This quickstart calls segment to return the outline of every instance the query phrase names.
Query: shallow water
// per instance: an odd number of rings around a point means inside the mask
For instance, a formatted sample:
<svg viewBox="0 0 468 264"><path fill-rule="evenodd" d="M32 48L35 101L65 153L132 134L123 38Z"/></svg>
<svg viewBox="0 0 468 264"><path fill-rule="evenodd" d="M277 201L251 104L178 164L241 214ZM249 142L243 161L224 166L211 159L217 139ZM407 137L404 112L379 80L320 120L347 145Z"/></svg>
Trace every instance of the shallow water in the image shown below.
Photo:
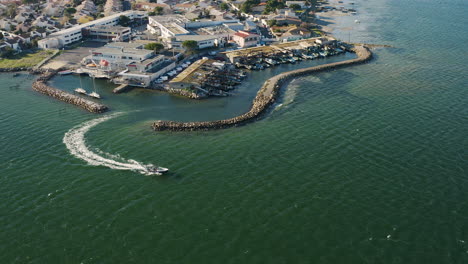
<svg viewBox="0 0 468 264"><path fill-rule="evenodd" d="M217 131L187 133L153 132L150 128L151 121L157 119L192 120L210 120L231 117L246 111L268 72L255 72L233 97L194 101L158 92L138 90L119 95L111 94L112 86L103 81L96 80L96 89L104 95L103 102L111 107L110 115L121 114L90 127L83 137L87 149L98 156L131 164L155 164L170 168L172 173L162 177L148 177L138 172L93 165L71 153L64 141L65 134L102 117L31 91L32 78L2 74L0 105L0 201L0 263L368 263L464 263L468 261L467 217L468 167L468 119L466 59L466 1L437 2L432 0L403 2L377 0L373 1L356 1L358 16L337 18L338 28L335 34L345 40L349 32L339 29L353 26L350 40L391 45L396 48L374 50L376 57L371 63L296 79L283 91L281 99L262 120L241 127ZM68 76L54 79L53 85L72 90L78 86L79 77ZM82 78L83 85L92 90L93 84L89 79Z"/></svg>

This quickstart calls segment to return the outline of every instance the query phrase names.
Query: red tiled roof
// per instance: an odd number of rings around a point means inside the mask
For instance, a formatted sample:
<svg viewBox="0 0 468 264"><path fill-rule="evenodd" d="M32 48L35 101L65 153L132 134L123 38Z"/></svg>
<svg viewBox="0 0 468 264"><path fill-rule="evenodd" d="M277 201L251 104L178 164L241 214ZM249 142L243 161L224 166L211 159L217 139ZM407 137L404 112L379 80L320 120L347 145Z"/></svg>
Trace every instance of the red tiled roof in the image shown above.
<svg viewBox="0 0 468 264"><path fill-rule="evenodd" d="M244 38L248 37L250 34L242 32L237 32L233 35L238 36Z"/></svg>

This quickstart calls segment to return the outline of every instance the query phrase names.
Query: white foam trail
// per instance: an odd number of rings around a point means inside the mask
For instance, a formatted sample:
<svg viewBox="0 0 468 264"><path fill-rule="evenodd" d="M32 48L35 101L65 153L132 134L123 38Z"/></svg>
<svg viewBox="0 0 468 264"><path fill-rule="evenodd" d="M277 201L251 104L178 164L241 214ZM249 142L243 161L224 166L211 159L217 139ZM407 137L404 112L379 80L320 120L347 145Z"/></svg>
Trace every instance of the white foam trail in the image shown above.
<svg viewBox="0 0 468 264"><path fill-rule="evenodd" d="M86 146L85 135L91 128L99 124L122 114L123 113L116 113L85 122L72 128L64 135L63 142L72 155L87 162L89 165L98 166L105 166L112 169L137 171L143 174L148 175L155 174L148 169L155 166L151 164L143 164L133 160L126 160L118 155L114 155L107 153L98 150L99 154L93 152Z"/></svg>

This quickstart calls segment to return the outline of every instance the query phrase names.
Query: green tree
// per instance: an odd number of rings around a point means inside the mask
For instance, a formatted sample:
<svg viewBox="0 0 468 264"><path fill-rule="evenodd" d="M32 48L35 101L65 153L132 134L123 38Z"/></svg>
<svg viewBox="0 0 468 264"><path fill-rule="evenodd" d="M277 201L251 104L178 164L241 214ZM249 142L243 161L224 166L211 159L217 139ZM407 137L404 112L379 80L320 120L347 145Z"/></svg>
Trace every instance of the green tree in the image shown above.
<svg viewBox="0 0 468 264"><path fill-rule="evenodd" d="M126 16L122 15L119 18L118 25L124 26L128 26L130 22L130 18Z"/></svg>
<svg viewBox="0 0 468 264"><path fill-rule="evenodd" d="M258 5L260 2L260 0L246 0L241 6L240 10L244 13L250 13L252 10L253 6Z"/></svg>
<svg viewBox="0 0 468 264"><path fill-rule="evenodd" d="M156 13L154 11L150 11L148 14L148 16L156 16Z"/></svg>
<svg viewBox="0 0 468 264"><path fill-rule="evenodd" d="M269 27L275 26L277 24L277 20L273 19L274 20L268 20L267 23Z"/></svg>
<svg viewBox="0 0 468 264"><path fill-rule="evenodd" d="M285 6L286 5L282 2L277 1L279 0L268 0L266 5L265 12L266 13L268 13L276 11L278 9L284 8Z"/></svg>
<svg viewBox="0 0 468 264"><path fill-rule="evenodd" d="M249 14L247 13L250 13L252 10L252 4L251 4L246 1L247 2L244 2L241 6L240 11L241 9L241 12Z"/></svg>
<svg viewBox="0 0 468 264"><path fill-rule="evenodd" d="M158 6L154 8L154 11L156 15L161 15L165 12L164 11L163 7L159 6Z"/></svg>
<svg viewBox="0 0 468 264"><path fill-rule="evenodd" d="M153 43L149 43L144 46L145 49L149 50L153 50L157 53L163 49L164 49L164 45L160 43L155 42Z"/></svg>
<svg viewBox="0 0 468 264"><path fill-rule="evenodd" d="M190 53L194 52L198 47L198 45L196 41L192 40L186 40L182 42L182 46Z"/></svg>
<svg viewBox="0 0 468 264"><path fill-rule="evenodd" d="M6 14L10 19L16 16L17 13L16 6L15 4L11 4L7 6Z"/></svg>
<svg viewBox="0 0 468 264"><path fill-rule="evenodd" d="M3 58L10 58L14 55L15 51L14 49L8 46L4 47L0 53L0 57Z"/></svg>
<svg viewBox="0 0 468 264"><path fill-rule="evenodd" d="M66 8L64 11L65 15L70 16L75 13L76 13L77 10L75 8L69 7L71 8Z"/></svg>
<svg viewBox="0 0 468 264"><path fill-rule="evenodd" d="M290 7L289 8L293 9L294 10L301 10L302 9L300 5L298 4L292 4L288 6Z"/></svg>
<svg viewBox="0 0 468 264"><path fill-rule="evenodd" d="M223 2L223 3L220 4L220 9L225 11L229 10L229 5L228 4Z"/></svg>

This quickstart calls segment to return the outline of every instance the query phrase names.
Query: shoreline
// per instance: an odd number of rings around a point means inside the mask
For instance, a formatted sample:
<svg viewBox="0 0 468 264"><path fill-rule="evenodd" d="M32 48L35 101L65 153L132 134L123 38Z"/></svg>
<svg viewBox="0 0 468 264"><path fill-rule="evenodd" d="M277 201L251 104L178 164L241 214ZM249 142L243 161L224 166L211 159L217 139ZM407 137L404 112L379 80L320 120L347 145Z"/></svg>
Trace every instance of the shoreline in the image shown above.
<svg viewBox="0 0 468 264"><path fill-rule="evenodd" d="M266 111L272 103L274 103L277 98L282 85L294 78L311 74L317 72L336 69L347 66L364 63L368 61L372 58L372 53L366 45L360 45L353 47L352 51L357 54L357 58L344 61L331 63L322 65L285 72L276 75L265 81L256 96L249 111L241 115L228 119L212 121L194 122L181 122L160 120L156 121L152 124L152 129L155 131L163 131L167 130L172 131L185 131L208 130L222 129L241 125L253 121Z"/></svg>

